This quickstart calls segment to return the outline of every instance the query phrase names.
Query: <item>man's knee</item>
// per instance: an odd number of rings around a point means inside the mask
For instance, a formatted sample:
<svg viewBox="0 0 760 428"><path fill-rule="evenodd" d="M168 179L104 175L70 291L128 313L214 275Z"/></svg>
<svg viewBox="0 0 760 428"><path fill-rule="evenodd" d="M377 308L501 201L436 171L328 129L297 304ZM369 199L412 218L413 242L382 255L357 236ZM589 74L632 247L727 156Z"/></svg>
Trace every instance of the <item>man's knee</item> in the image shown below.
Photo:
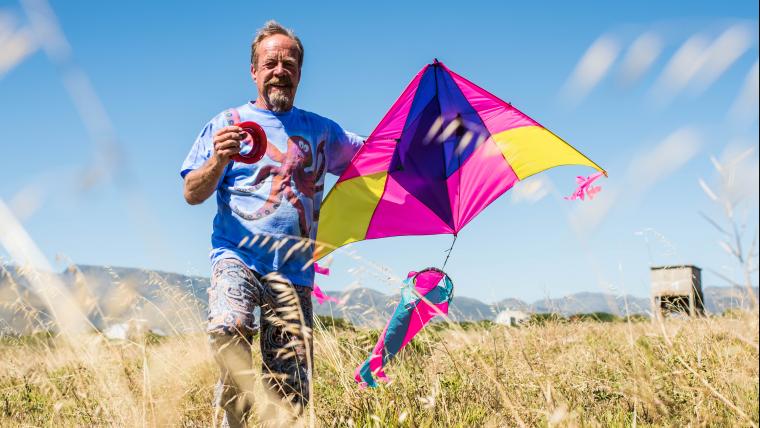
<svg viewBox="0 0 760 428"><path fill-rule="evenodd" d="M256 325L253 311L259 300L259 284L252 271L236 259L225 259L216 263L213 270L209 292L209 310L207 331L210 335L239 336L249 341L256 332Z"/></svg>
<svg viewBox="0 0 760 428"><path fill-rule="evenodd" d="M250 353L250 349L252 343L250 338L242 334L234 333L228 333L210 332L208 335L208 342L212 351L216 353L224 351L228 348L232 348L242 350Z"/></svg>

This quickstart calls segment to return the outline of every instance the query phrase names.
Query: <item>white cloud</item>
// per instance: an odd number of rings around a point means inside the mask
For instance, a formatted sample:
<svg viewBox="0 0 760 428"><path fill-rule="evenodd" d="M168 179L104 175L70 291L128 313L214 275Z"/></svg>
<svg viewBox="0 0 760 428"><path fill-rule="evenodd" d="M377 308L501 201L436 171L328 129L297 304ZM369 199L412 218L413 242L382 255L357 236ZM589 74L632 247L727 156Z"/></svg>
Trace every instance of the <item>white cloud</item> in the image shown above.
<svg viewBox="0 0 760 428"><path fill-rule="evenodd" d="M662 73L653 87L653 96L662 102L667 102L684 89L699 71L702 66L706 58L705 53L709 47L707 39L701 35L694 35L687 40L676 52L670 60Z"/></svg>
<svg viewBox="0 0 760 428"><path fill-rule="evenodd" d="M725 73L751 46L753 42L752 32L744 25L737 24L728 28L711 43L702 35L698 34L691 37L681 46L668 63L653 88L653 94L661 103L666 103L689 86L698 95L707 89Z"/></svg>
<svg viewBox="0 0 760 428"><path fill-rule="evenodd" d="M611 67L618 56L620 51L620 46L617 40L607 35L603 35L594 42L588 49L582 57L567 81L563 90L565 98L572 104L576 104L586 97L591 90L609 73Z"/></svg>
<svg viewBox="0 0 760 428"><path fill-rule="evenodd" d="M37 182L22 187L9 202L9 207L19 221L23 221L33 215L43 204L45 194L44 190L44 186Z"/></svg>
<svg viewBox="0 0 760 428"><path fill-rule="evenodd" d="M639 80L649 69L660 55L663 43L658 35L650 31L639 36L631 45L627 52L622 64L621 76L625 84L632 84Z"/></svg>
<svg viewBox="0 0 760 428"><path fill-rule="evenodd" d="M519 181L510 192L511 197L511 201L513 204L522 203L527 203L532 204L537 202L546 197L551 191L552 185L549 179L543 176L535 175L523 181Z"/></svg>
<svg viewBox="0 0 760 428"><path fill-rule="evenodd" d="M695 77L695 88L698 93L707 89L738 59L750 48L752 41L752 34L746 26L742 25L734 25L721 34L711 45L709 49L705 52L705 58L702 60L700 69Z"/></svg>
<svg viewBox="0 0 760 428"><path fill-rule="evenodd" d="M758 61L756 61L746 76L744 84L740 92L729 111L729 115L735 120L753 120L758 118L758 105L760 102L760 73Z"/></svg>
<svg viewBox="0 0 760 428"><path fill-rule="evenodd" d="M54 61L66 61L70 58L72 49L65 37L58 23L56 15L46 0L21 0L21 4L25 11L34 32L37 36L40 42L41 46Z"/></svg>
<svg viewBox="0 0 760 428"><path fill-rule="evenodd" d="M15 20L13 16L7 13L0 11L0 78L20 63L27 57L36 51L38 46L31 32L28 28L16 28Z"/></svg>
<svg viewBox="0 0 760 428"><path fill-rule="evenodd" d="M647 150L631 162L627 176L635 195L639 197L659 181L681 168L698 153L702 144L700 135L694 128L684 127L673 132L654 148Z"/></svg>

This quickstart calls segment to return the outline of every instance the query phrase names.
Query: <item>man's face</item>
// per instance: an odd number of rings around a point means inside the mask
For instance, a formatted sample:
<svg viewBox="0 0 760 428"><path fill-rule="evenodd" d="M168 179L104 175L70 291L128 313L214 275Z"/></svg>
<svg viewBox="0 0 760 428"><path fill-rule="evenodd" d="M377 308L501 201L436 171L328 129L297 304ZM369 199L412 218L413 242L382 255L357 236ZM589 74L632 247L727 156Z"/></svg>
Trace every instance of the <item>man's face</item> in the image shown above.
<svg viewBox="0 0 760 428"><path fill-rule="evenodd" d="M293 105L296 92L300 79L300 65L298 61L298 51L296 41L284 35L276 34L261 41L257 48L257 64L251 64L251 74L256 84L259 94L259 98L263 100L268 108L275 112L281 112L288 111Z"/></svg>

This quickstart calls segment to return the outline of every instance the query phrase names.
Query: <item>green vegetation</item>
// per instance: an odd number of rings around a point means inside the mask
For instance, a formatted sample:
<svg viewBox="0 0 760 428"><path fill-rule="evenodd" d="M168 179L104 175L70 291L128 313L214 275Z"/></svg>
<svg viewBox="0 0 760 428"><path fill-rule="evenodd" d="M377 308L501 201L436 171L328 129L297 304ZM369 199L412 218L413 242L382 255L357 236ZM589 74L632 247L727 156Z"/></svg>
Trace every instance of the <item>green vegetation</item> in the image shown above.
<svg viewBox="0 0 760 428"><path fill-rule="evenodd" d="M604 312L594 312L590 313L584 313L572 315L567 319L571 322L588 321L607 322L618 322L623 320L622 318L610 313Z"/></svg>
<svg viewBox="0 0 760 428"><path fill-rule="evenodd" d="M356 331L356 329L352 323L344 318L334 317L323 315L315 315L315 325L320 325L326 329L330 330L351 331Z"/></svg>
<svg viewBox="0 0 760 428"><path fill-rule="evenodd" d="M641 314L634 314L626 317L622 317L606 312L593 312L589 313L583 313L571 315L567 317L556 313L537 313L531 314L527 324L541 326L550 323L581 322L600 322L604 323L625 322L636 322L651 321L648 316Z"/></svg>

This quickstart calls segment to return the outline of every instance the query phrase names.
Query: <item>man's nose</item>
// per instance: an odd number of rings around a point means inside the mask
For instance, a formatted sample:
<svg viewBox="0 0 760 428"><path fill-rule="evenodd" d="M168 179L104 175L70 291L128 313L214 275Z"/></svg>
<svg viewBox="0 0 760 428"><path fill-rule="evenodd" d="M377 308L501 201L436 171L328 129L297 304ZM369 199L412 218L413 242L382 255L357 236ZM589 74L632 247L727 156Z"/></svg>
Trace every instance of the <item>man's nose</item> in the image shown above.
<svg viewBox="0 0 760 428"><path fill-rule="evenodd" d="M273 72L277 75L281 75L286 74L286 70L287 71L283 63L278 63L274 69Z"/></svg>

